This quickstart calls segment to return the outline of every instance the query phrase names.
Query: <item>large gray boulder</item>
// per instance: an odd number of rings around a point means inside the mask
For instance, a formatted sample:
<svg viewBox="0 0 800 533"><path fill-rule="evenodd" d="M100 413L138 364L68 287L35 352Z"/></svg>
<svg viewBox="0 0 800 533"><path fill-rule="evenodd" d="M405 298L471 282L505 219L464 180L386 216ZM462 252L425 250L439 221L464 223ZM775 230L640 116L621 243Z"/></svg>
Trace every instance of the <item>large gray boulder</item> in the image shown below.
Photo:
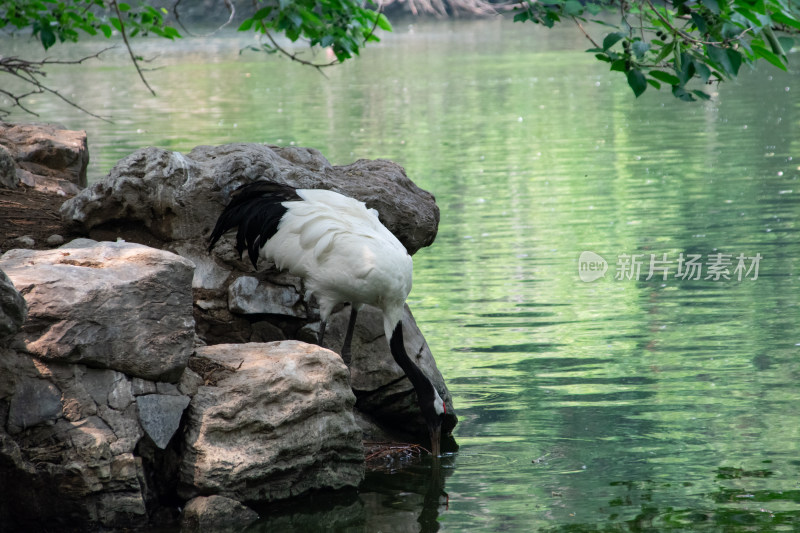
<svg viewBox="0 0 800 533"><path fill-rule="evenodd" d="M6 274L0 269L0 343L5 338L17 332L24 322L27 315L27 305L25 301Z"/></svg>
<svg viewBox="0 0 800 533"><path fill-rule="evenodd" d="M357 486L364 476L364 455L360 430L355 421L352 410L355 399L350 389L347 369L337 354L325 349L295 340L263 344L218 345L198 348L192 367L206 369L208 385L200 386L189 405L180 473L180 494L186 499L199 495L217 494L239 501L270 501L300 494L315 489Z"/></svg>
<svg viewBox="0 0 800 533"><path fill-rule="evenodd" d="M79 240L57 249L40 251L12 250L0 257L0 266L26 298L29 308L28 319L17 337L26 351L44 360L82 364L114 370L145 379L177 382L193 349L195 340L191 287L194 265L181 256L132 243Z"/></svg>
<svg viewBox="0 0 800 533"><path fill-rule="evenodd" d="M326 188L357 198L378 211L382 222L398 237L411 254L434 241L439 219L439 210L432 195L416 186L406 175L402 167L388 160L360 160L345 166L333 166L317 149L238 143L220 146L198 146L187 154L152 147L139 150L120 161L106 178L65 203L61 212L64 220L80 231L105 230L119 233L123 238L135 228L145 228L152 238L165 242L206 239L215 221L235 188L262 178L300 188Z"/></svg>
<svg viewBox="0 0 800 533"><path fill-rule="evenodd" d="M86 132L71 130L52 124L16 124L0 122L0 187L13 188L22 183L30 187L45 191L74 195L87 185L87 177L86 173L89 157Z"/></svg>

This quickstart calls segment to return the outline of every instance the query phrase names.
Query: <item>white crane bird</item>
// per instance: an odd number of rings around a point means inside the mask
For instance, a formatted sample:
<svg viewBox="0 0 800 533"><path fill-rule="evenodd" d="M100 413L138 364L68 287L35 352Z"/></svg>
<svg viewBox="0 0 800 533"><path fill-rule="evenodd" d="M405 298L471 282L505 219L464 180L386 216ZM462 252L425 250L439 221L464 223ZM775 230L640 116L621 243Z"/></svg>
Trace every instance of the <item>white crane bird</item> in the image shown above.
<svg viewBox="0 0 800 533"><path fill-rule="evenodd" d="M340 303L351 303L351 313L342 351L342 359L349 366L351 341L358 310L364 303L382 310L385 333L393 358L409 378L416 392L420 409L428 427L432 454L437 458L440 454L441 428L446 411L444 402L431 382L407 354L403 343L402 318L405 301L411 289L413 264L404 246L379 220L377 211L367 208L364 203L332 191L319 189L298 189L262 180L238 188L218 219L210 237L209 253L224 233L237 227L236 248L241 257L245 248L255 269L260 258L273 262L277 267L303 279L308 292L313 293L319 303L321 323L317 343L322 346L326 323L334 307Z"/></svg>

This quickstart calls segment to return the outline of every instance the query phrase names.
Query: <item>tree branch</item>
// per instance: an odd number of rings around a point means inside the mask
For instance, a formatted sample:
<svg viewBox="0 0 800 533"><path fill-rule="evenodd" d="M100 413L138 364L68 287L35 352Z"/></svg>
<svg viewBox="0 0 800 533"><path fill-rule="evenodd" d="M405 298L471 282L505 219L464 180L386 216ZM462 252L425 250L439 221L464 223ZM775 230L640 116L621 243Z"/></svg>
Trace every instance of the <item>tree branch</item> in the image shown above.
<svg viewBox="0 0 800 533"><path fill-rule="evenodd" d="M131 59L138 73L141 80L153 96L156 96L156 94L147 81L138 63L138 61L131 47L127 37L124 24L122 21L122 15L118 5L117 0L111 0L111 4L116 12L120 25L120 32Z"/></svg>
<svg viewBox="0 0 800 533"><path fill-rule="evenodd" d="M71 106L91 116L110 123L109 119L96 114L83 107L65 96L58 91L49 87L42 82L40 78L45 77L44 67L48 65L73 65L80 64L90 59L96 59L104 52L114 47L108 47L94 54L75 60L63 60L45 59L38 61L30 61L14 57L0 57L0 73L4 72L20 80L24 83L34 87L31 91L21 94L15 94L5 89L0 89L0 94L6 95L13 103L12 107L18 107L24 111L35 116L40 116L24 105L22 100L34 94L48 93L55 96ZM10 114L9 110L0 110L0 114Z"/></svg>
<svg viewBox="0 0 800 533"><path fill-rule="evenodd" d="M593 44L594 48L601 48L601 47L588 33L577 18L573 16L574 17L571 17L576 24L587 39Z"/></svg>
<svg viewBox="0 0 800 533"><path fill-rule="evenodd" d="M280 46L269 31L263 19L258 21L262 32L266 35L274 49L287 57L291 60L299 63L303 65L312 67L318 70L323 76L322 68L334 66L342 63L336 58L328 63L317 63L303 59L298 56L299 52L293 54ZM371 29L364 37L365 42L374 34L378 26L378 16L382 13L383 3L379 3L376 13L377 15ZM256 5L254 0L254 6Z"/></svg>

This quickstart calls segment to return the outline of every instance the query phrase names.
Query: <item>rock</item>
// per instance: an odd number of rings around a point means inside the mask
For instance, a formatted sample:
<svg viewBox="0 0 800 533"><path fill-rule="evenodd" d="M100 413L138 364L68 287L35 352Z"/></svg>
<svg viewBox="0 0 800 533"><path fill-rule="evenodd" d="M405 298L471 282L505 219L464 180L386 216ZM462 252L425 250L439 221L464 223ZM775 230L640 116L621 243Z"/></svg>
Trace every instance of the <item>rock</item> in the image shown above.
<svg viewBox="0 0 800 533"><path fill-rule="evenodd" d="M178 429L182 415L190 400L189 396L180 396L157 394L151 394L138 397L136 401L138 406L139 414L139 419L144 430L159 448L165 449L172 437Z"/></svg>
<svg viewBox="0 0 800 533"><path fill-rule="evenodd" d="M350 366L351 386L357 398L356 409L383 423L381 429L395 434L399 440L424 441L427 436L427 427L418 406L416 392L402 370L394 361L384 334L382 312L371 306L364 306L359 312L352 344L352 358ZM414 362L431 381L446 404L447 413L442 430L443 435L449 433L457 423L452 397L438 368L428 345L416 324L410 310L406 305L403 320L403 335L406 351ZM330 317L326 331L326 344L337 349L342 345L350 314L350 307L346 306ZM306 335L311 338L316 338L316 327L307 326Z"/></svg>
<svg viewBox="0 0 800 533"><path fill-rule="evenodd" d="M194 498L187 503L182 514L181 533L212 533L230 531L240 531L259 518L256 512L237 501L221 496L214 495L206 497L202 496Z"/></svg>
<svg viewBox="0 0 800 533"><path fill-rule="evenodd" d="M360 431L351 412L355 399L349 387L347 369L337 354L296 340L262 344L218 345L198 348L192 368L206 367L206 381L217 384L200 386L188 409L180 476L179 493L186 499L202 494L217 494L241 501L270 501L300 494L313 489L357 486L364 474L364 458Z"/></svg>
<svg viewBox="0 0 800 533"><path fill-rule="evenodd" d="M114 370L145 379L177 382L194 347L191 283L193 264L178 255L130 243L97 243L82 241L70 243L66 248L41 251L11 250L0 258L0 266L24 295L29 307L28 319L17 336L27 351L45 360L84 364Z"/></svg>
<svg viewBox="0 0 800 533"><path fill-rule="evenodd" d="M0 521L11 530L66 530L105 527L125 527L147 519L142 462L135 454L136 446L143 434L138 422L129 379L119 372L88 368L84 365L42 361L11 349L0 349L0 405L8 405L8 423L0 428L0 507Z"/></svg>
<svg viewBox="0 0 800 533"><path fill-rule="evenodd" d="M16 238L12 240L12 245L17 248L30 249L35 248L35 241L32 236L28 235L24 235Z"/></svg>
<svg viewBox="0 0 800 533"><path fill-rule="evenodd" d="M63 244L64 244L65 240L63 236L56 234L52 235L46 239L46 243L51 246L59 246Z"/></svg>
<svg viewBox="0 0 800 533"><path fill-rule="evenodd" d="M84 232L102 229L128 239L143 227L156 239L163 242L186 241L204 242L233 190L242 185L260 179L267 179L301 188L323 188L335 190L366 202L368 206L377 209L383 222L412 253L432 243L436 235L440 213L431 194L417 187L397 164L385 160L361 161L345 166L333 166L317 151L313 149L238 143L220 146L198 146L187 155L152 147L139 150L120 161L103 181L97 183L63 204L61 212L63 220Z"/></svg>
<svg viewBox="0 0 800 533"><path fill-rule="evenodd" d="M5 174L6 178L0 177L0 186L9 186L16 187L20 181L39 190L64 193L74 195L87 185L86 171L89 159L86 132L69 130L59 126L47 124L15 124L0 122L0 143L13 161L15 169L15 176L9 179L8 158L0 154L0 174Z"/></svg>
<svg viewBox="0 0 800 533"><path fill-rule="evenodd" d="M298 290L292 285L278 285L267 282L261 282L253 276L241 276L228 286L228 305L230 310L235 313L248 314L277 314L290 316L305 317L306 313Z"/></svg>
<svg viewBox="0 0 800 533"><path fill-rule="evenodd" d="M4 146L0 145L0 188L16 188L19 184L19 178L16 173L16 164L13 157L10 153Z"/></svg>
<svg viewBox="0 0 800 533"><path fill-rule="evenodd" d="M16 289L12 282L4 272L0 269L0 341L5 338L16 333L20 328L24 322L27 316L27 305L24 299Z"/></svg>
<svg viewBox="0 0 800 533"><path fill-rule="evenodd" d="M8 431L12 434L20 432L29 427L35 426L45 422L55 422L62 412L61 397L61 391L53 384L41 379L24 379L19 382L15 393L10 402L7 424Z"/></svg>

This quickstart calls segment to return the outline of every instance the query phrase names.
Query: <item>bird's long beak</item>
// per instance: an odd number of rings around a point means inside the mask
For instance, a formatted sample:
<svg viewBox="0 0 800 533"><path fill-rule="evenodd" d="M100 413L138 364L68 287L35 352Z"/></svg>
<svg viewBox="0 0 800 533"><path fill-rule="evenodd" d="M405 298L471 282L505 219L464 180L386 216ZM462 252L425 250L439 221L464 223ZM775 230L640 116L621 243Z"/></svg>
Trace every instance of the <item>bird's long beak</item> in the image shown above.
<svg viewBox="0 0 800 533"><path fill-rule="evenodd" d="M434 457L440 457L441 453L441 446L440 442L441 438L441 426L438 426L429 428L431 441L431 452Z"/></svg>

